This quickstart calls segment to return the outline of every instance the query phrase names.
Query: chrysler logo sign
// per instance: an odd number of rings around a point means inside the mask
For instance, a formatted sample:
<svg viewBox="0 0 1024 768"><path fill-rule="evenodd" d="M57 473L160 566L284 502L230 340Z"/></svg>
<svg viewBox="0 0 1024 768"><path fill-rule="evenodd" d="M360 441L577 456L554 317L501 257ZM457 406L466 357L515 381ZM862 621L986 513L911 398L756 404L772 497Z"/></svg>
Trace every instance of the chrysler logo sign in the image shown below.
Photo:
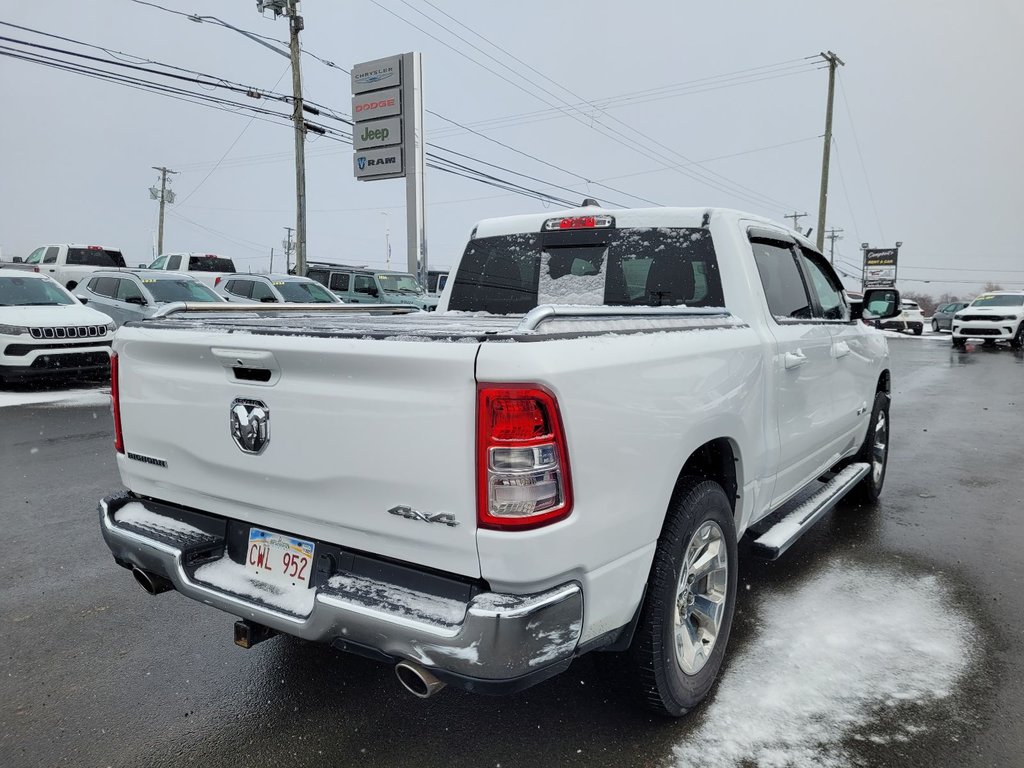
<svg viewBox="0 0 1024 768"><path fill-rule="evenodd" d="M269 409L263 401L241 398L237 398L232 402L229 415L230 433L235 443L243 452L251 454L261 454L270 441Z"/></svg>

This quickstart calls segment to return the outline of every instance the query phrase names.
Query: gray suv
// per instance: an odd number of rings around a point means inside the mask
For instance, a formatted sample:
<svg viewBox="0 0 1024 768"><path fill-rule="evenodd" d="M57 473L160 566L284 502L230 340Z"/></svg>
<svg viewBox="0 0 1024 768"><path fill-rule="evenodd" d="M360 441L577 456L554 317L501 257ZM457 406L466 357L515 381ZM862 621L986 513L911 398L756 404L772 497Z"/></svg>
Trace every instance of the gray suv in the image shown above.
<svg viewBox="0 0 1024 768"><path fill-rule="evenodd" d="M145 319L153 315L161 304L173 302L225 302L214 291L194 278L182 273L141 269L96 271L74 291L75 295L80 301L110 317L118 327L128 321Z"/></svg>
<svg viewBox="0 0 1024 768"><path fill-rule="evenodd" d="M309 263L306 276L325 286L346 303L401 304L409 304L427 311L436 310L438 297L428 295L411 274L328 263Z"/></svg>

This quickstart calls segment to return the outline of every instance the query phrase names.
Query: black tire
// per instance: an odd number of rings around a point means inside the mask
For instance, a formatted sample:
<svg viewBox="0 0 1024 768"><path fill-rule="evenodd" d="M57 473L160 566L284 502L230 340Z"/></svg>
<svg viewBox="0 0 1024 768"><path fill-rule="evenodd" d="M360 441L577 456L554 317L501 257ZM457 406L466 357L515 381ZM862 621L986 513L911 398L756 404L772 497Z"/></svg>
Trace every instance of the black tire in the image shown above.
<svg viewBox="0 0 1024 768"><path fill-rule="evenodd" d="M729 499L719 484L696 477L686 476L681 478L673 494L654 558L645 598L632 644L626 655L630 675L628 683L650 709L664 716L679 717L700 703L708 694L716 678L724 657L735 607L738 564L733 512ZM681 661L677 661L676 634L677 601L681 599L681 576L691 545L701 547L698 535L702 531L710 531L712 544L704 545L708 550L717 542L716 551L724 551L726 562L725 584L717 570L720 594L723 598L720 621L714 641L701 667L690 674L684 672ZM711 587L711 575L687 583L685 595L700 592L702 582ZM698 617L688 617L682 621L696 630L700 648L704 648L701 632L704 624Z"/></svg>
<svg viewBox="0 0 1024 768"><path fill-rule="evenodd" d="M1011 349L1018 350L1024 348L1024 322L1022 322L1018 328L1016 333L1010 343Z"/></svg>
<svg viewBox="0 0 1024 768"><path fill-rule="evenodd" d="M939 333L940 329L937 321L933 319L931 323L932 332L935 333Z"/></svg>
<svg viewBox="0 0 1024 768"><path fill-rule="evenodd" d="M952 339L952 347L956 349L964 349L966 344L966 338L959 338L954 336Z"/></svg>
<svg viewBox="0 0 1024 768"><path fill-rule="evenodd" d="M877 501L883 488L887 466L891 433L889 415L890 399L887 393L879 391L875 396L868 430L863 444L850 463L867 463L871 465L871 469L868 473L849 494L850 498L863 504L874 505ZM880 442L884 446L880 457L878 452ZM880 459L880 469L875 463Z"/></svg>
<svg viewBox="0 0 1024 768"><path fill-rule="evenodd" d="M920 336L923 332L923 324L918 324L913 326L912 330L913 330L914 335Z"/></svg>

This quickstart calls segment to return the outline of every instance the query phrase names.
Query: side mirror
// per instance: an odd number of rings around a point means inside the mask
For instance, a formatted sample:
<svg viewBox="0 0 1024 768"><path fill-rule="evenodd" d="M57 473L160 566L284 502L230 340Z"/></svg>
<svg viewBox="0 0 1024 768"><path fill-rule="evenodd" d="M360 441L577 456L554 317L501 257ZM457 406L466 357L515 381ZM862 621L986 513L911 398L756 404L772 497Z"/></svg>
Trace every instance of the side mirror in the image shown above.
<svg viewBox="0 0 1024 768"><path fill-rule="evenodd" d="M12 260L12 263L23 263L23 258L19 256L15 256Z"/></svg>
<svg viewBox="0 0 1024 768"><path fill-rule="evenodd" d="M148 265L144 264L140 264L139 263L138 268L142 269L146 269Z"/></svg>
<svg viewBox="0 0 1024 768"><path fill-rule="evenodd" d="M82 304L85 305L87 304L89 300L87 297L80 294L74 294L75 298Z"/></svg>
<svg viewBox="0 0 1024 768"><path fill-rule="evenodd" d="M126 303L128 303L140 306L146 306L147 304L146 300L140 296L130 296L125 299Z"/></svg>
<svg viewBox="0 0 1024 768"><path fill-rule="evenodd" d="M861 314L861 320L882 320L891 318L900 314L900 297L899 292L893 289L869 289L864 292Z"/></svg>

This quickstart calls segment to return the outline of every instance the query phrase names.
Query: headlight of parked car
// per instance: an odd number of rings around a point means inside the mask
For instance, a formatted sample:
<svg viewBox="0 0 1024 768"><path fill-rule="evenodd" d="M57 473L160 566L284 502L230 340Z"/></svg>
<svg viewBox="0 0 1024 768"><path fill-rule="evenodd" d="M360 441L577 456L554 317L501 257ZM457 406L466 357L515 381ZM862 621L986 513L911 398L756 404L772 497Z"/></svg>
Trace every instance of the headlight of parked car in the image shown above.
<svg viewBox="0 0 1024 768"><path fill-rule="evenodd" d="M14 335L29 334L29 327L0 324L0 335Z"/></svg>
<svg viewBox="0 0 1024 768"><path fill-rule="evenodd" d="M117 325L113 322L111 322L106 324L106 329L108 333L113 333L116 329Z"/></svg>

